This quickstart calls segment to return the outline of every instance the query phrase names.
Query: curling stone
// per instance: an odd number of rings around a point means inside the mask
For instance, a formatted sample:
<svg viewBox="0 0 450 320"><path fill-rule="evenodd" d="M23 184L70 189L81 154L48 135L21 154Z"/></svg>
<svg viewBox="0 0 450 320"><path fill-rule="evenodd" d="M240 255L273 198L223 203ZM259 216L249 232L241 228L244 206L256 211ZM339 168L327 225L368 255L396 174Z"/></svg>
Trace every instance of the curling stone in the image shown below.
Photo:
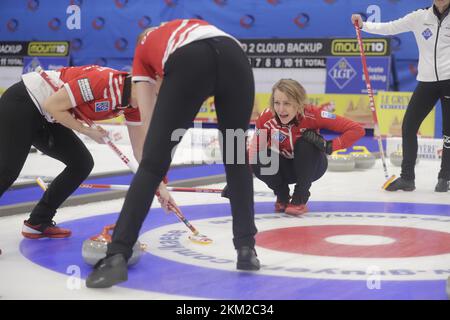
<svg viewBox="0 0 450 320"><path fill-rule="evenodd" d="M104 227L102 233L85 240L82 246L82 255L83 259L87 264L91 265L95 265L98 261L106 256L107 244L111 242L111 236L109 232L114 229L114 225L109 225ZM145 248L146 247L137 240L133 248L133 253L131 258L129 259L128 264L130 266L135 264L139 261L142 254Z"/></svg>
<svg viewBox="0 0 450 320"><path fill-rule="evenodd" d="M376 159L374 155L370 152L369 152L365 146L354 146L353 148L354 150L358 150L358 152L352 152L350 153L353 157L355 160L355 167L358 168L363 169L367 169L372 168L375 164Z"/></svg>
<svg viewBox="0 0 450 320"><path fill-rule="evenodd" d="M353 156L348 154L339 154L339 152L346 152L346 148L341 150L337 150L333 152L329 157L328 155L328 170L332 171L336 171L340 172L345 171L350 171L354 169L355 167L355 160Z"/></svg>
<svg viewBox="0 0 450 320"><path fill-rule="evenodd" d="M391 153L389 158L392 165L399 167L401 167L402 161L403 160L402 151L395 151ZM416 158L416 164L420 163L419 162L419 158Z"/></svg>

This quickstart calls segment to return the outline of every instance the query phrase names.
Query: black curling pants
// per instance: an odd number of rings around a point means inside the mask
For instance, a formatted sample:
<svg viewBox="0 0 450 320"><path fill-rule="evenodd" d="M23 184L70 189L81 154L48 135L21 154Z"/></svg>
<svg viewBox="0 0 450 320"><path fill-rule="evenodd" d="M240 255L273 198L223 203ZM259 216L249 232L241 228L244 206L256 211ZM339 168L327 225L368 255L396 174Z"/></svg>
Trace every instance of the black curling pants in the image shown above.
<svg viewBox="0 0 450 320"><path fill-rule="evenodd" d="M236 129L247 130L254 101L254 82L253 75L248 59L240 47L234 40L223 36L194 42L176 50L169 58L165 65L164 80L160 89L144 147L142 160L128 192L113 234L112 242L108 247L108 255L120 253L129 258L132 253L132 248L138 237L139 232L153 201L156 190L169 168L171 161L171 154L181 138L182 132L190 127L204 100L210 96L214 96L219 129L223 135L223 150L227 150L232 142L237 142L235 138L227 138L226 129ZM246 159L245 144L241 143L230 150L240 147L240 155L244 154L244 161L240 164L226 162L226 155L223 151L227 183L229 188L231 208L233 219L233 241L236 248L247 246L253 247L255 243L254 237L257 231L254 221L253 184L251 171ZM173 133L177 134L178 139L171 139Z"/></svg>
<svg viewBox="0 0 450 320"><path fill-rule="evenodd" d="M51 222L58 208L77 188L93 169L93 159L86 147L73 131L61 125L47 122L37 109L30 97L23 82L19 82L8 89L0 98L0 197L11 186L18 177L27 158L32 145L47 155L64 163L66 167L53 181L31 213L29 222L35 224Z"/></svg>
<svg viewBox="0 0 450 320"><path fill-rule="evenodd" d="M256 164L252 164L252 168L255 176L266 184L277 196L281 200L286 201L289 196L289 184L295 183L295 194L300 200L302 204L308 201L310 194L309 190L313 182L323 176L327 168L328 162L325 153L320 151L313 145L300 138L294 143L294 159L288 159L278 154L279 162L279 169L274 175L265 175L261 173L261 169L269 164L263 164L258 160Z"/></svg>
<svg viewBox="0 0 450 320"><path fill-rule="evenodd" d="M408 180L415 180L415 174L414 170L417 156L418 146L417 134L420 126L425 118L431 111L436 103L440 99L442 107L443 134L444 144L440 171L438 177L443 179L450 180L450 79L445 81L429 82L419 82L412 96L407 108L402 125L402 139L403 157L401 173L401 177Z"/></svg>

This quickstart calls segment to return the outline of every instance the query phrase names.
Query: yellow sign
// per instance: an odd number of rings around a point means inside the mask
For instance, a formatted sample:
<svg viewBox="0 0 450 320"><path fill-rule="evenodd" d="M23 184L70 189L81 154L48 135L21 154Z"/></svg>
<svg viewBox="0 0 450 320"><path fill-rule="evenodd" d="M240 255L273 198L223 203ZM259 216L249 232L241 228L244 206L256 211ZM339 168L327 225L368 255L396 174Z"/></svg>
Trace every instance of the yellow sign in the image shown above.
<svg viewBox="0 0 450 320"><path fill-rule="evenodd" d="M197 121L210 122L217 122L217 119L215 110L214 99L211 97L204 102L199 111L196 118Z"/></svg>
<svg viewBox="0 0 450 320"><path fill-rule="evenodd" d="M367 128L373 128L373 116L369 106L369 99L367 94L308 94L309 103L318 106L328 104L327 109L337 115L345 117L357 122ZM408 92L379 92L375 98L378 121L381 135L386 136L396 136L401 137L401 128L404 115L412 93ZM256 120L259 115L264 110L270 105L270 93L257 93L251 119ZM203 121L216 122L216 117L214 103L213 99L209 98L203 105L197 117L197 120ZM434 108L425 119L420 128L418 134L423 137L433 137L435 128L435 112Z"/></svg>
<svg viewBox="0 0 450 320"><path fill-rule="evenodd" d="M337 56L359 56L360 52L358 42L356 39L335 39L332 41L331 54ZM388 45L386 39L364 39L363 43L365 54L368 56L385 56L387 53Z"/></svg>
<svg viewBox="0 0 450 320"><path fill-rule="evenodd" d="M67 56L69 48L68 42L30 42L28 46L28 56L49 56L58 57Z"/></svg>
<svg viewBox="0 0 450 320"><path fill-rule="evenodd" d="M372 115L369 106L369 100L367 95L349 94L308 94L308 103L319 106L325 104L329 104L328 111L333 112L338 115L346 117L358 122L367 127L373 127ZM255 101L251 119L252 121L256 120L263 111L270 106L270 93L257 93L255 96ZM203 105L196 119L199 121L211 121L215 122L216 118L214 102L212 98L209 98Z"/></svg>
<svg viewBox="0 0 450 320"><path fill-rule="evenodd" d="M369 105L369 99L367 95L361 94L312 94L308 96L311 104L316 105L330 104L329 111L333 111L337 115L345 117L357 122L367 128L373 127L373 117Z"/></svg>
<svg viewBox="0 0 450 320"><path fill-rule="evenodd" d="M412 93L408 92L379 92L376 101L376 107L380 130L381 135L398 137L402 137L402 123L405 112L411 97ZM435 109L433 109L425 119L419 129L418 135L425 137L434 137L435 125Z"/></svg>

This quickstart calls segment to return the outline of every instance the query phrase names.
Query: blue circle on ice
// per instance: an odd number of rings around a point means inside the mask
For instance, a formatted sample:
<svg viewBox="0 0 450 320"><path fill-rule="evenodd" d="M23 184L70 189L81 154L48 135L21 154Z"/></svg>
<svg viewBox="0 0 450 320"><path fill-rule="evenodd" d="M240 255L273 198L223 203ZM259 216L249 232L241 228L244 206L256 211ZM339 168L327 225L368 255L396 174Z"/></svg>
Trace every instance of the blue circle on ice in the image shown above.
<svg viewBox="0 0 450 320"><path fill-rule="evenodd" d="M446 299L444 280L410 281L383 281L383 290L367 290L366 281L356 280L337 280L265 275L257 272L240 272L221 270L176 262L147 252L142 257L140 262L129 269L129 280L119 286L134 289L200 298L257 300L272 299ZM84 240L100 232L105 225L115 223L118 213L112 213L69 221L60 225L72 230L73 235L70 239L54 240L46 239L38 241L25 239L21 242L20 249L23 255L34 263L65 275L70 266L76 265L80 267L82 278L86 278L93 268L84 263L81 254L81 248ZM450 216L450 206L435 204L386 203L378 202L313 202L309 203L310 212L350 212L431 215L436 216ZM230 208L228 204L210 204L202 205L182 206L183 212L194 225L196 220L208 219L215 217L230 217ZM141 230L141 234L163 226L177 222L174 216L164 214L161 209L152 209ZM273 202L255 203L255 213L264 213L273 212Z"/></svg>

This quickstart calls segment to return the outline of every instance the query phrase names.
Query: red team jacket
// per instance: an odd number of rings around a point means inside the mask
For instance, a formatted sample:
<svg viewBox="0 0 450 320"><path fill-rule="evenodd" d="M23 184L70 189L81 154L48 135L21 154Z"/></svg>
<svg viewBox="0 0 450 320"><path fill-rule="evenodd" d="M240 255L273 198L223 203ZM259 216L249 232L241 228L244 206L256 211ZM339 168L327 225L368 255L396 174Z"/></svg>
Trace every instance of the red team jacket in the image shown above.
<svg viewBox="0 0 450 320"><path fill-rule="evenodd" d="M140 125L140 113L138 108L134 108L122 106L122 95L125 79L128 75L127 73L95 65L89 65L78 67L65 67L56 71L46 71L46 75L55 86L65 88L68 93L73 108L77 108L86 116L92 120L104 120L116 117L124 114L127 124L136 125ZM42 106L46 99L54 93L54 89L47 82L44 78L36 72L31 72L21 76L29 94L40 113L50 122L54 122L54 119L46 112Z"/></svg>
<svg viewBox="0 0 450 320"><path fill-rule="evenodd" d="M60 69L61 74L60 79L64 82L64 86L68 93L73 107L78 109L91 120L104 120L113 118L123 114L128 124L132 123L136 124L140 124L140 114L138 108L133 108L121 105L124 81L128 74L123 72L112 69L93 65L80 67L69 67Z"/></svg>
<svg viewBox="0 0 450 320"><path fill-rule="evenodd" d="M234 38L206 22L206 21L195 19L179 19L165 23L158 27L148 31L143 39L137 44L134 55L132 72L133 76L133 81L147 81L151 83L155 82L157 76L162 78L164 74L164 65L172 53L177 49L194 41L205 39L218 36L224 36Z"/></svg>
<svg viewBox="0 0 450 320"><path fill-rule="evenodd" d="M266 108L256 121L256 130L255 135L250 145L250 157L252 160L257 151L261 151L268 147L278 152L286 158L291 159L295 156L293 151L295 143L301 136L303 131L307 129L317 130L318 134L320 129L327 129L336 132L342 133L341 135L332 140L333 151L349 147L351 146L365 134L364 128L359 124L346 118L339 116L315 106L309 105L305 107L303 118L299 113L295 122L288 125L282 125L270 108ZM272 143L276 139L279 145ZM263 129L267 130L263 133Z"/></svg>

